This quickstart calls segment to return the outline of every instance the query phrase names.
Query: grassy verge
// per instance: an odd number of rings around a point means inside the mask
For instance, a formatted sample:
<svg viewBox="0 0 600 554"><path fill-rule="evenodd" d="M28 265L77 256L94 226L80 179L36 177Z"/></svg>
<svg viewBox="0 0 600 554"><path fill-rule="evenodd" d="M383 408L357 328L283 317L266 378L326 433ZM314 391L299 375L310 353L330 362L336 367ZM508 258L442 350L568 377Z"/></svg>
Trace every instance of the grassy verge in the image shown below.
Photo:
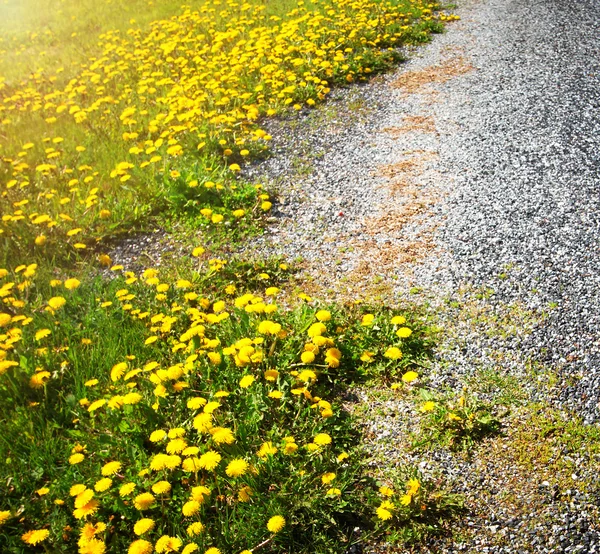
<svg viewBox="0 0 600 554"><path fill-rule="evenodd" d="M360 460L360 438L354 422L331 392L332 386L382 374L410 382L417 376L415 363L423 354L423 337L406 325L406 316L383 309L371 313L320 306L305 295L286 309L277 304L282 290L268 284L272 277L263 272L242 291L223 267L201 260L201 268L177 278L148 270L139 278L127 273L109 282L102 280L52 279L31 267L3 277L3 291L10 290L11 310L2 314L4 356L1 362L2 456L3 521L0 546L14 552L27 551L26 543L51 544L53 552L92 551L101 544L115 553L165 543L187 547L235 552L268 544L271 551L336 552L358 520L376 530L406 526L406 522L434 513L440 497L414 477L378 492ZM210 275L210 286L201 286Z"/></svg>

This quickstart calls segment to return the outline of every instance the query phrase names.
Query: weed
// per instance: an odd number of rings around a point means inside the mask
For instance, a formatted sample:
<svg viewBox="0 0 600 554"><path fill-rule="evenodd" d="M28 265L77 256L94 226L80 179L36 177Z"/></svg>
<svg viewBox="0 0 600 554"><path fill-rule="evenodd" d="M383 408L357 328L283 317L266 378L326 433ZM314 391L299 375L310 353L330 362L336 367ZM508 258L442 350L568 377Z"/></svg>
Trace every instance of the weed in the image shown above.
<svg viewBox="0 0 600 554"><path fill-rule="evenodd" d="M422 436L415 438L414 446L418 447L428 444L437 444L448 447L453 450L460 450L468 452L477 442L484 438L498 433L500 429L501 416L494 414L493 408L488 404L481 401L473 394L467 394L466 388L458 399L448 395L437 395L431 391L420 390L422 403L419 409L424 414L421 425Z"/></svg>

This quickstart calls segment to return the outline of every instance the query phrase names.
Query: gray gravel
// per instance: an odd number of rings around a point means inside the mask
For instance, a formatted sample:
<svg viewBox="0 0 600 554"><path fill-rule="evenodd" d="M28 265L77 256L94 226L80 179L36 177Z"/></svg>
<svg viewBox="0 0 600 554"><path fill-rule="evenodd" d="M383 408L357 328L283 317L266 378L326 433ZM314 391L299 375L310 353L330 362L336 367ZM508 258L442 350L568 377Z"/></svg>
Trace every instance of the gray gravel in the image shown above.
<svg viewBox="0 0 600 554"><path fill-rule="evenodd" d="M443 212L448 217L440 235L453 254L452 275L455 281L489 285L496 291L499 302L518 299L533 309L556 303L548 324L539 327L522 347L561 370L563 376L577 381L560 391L561 405L580 411L588 421L598 420L600 393L600 233L600 21L597 1L565 2L512 2L492 0L473 9L474 25L469 24L474 42L470 54L478 71L459 82L450 83L442 112L453 113L461 128L442 142L441 157L458 176ZM510 263L504 281L497 276Z"/></svg>
<svg viewBox="0 0 600 554"><path fill-rule="evenodd" d="M362 292L373 295L373 282L386 285L398 301L414 286L439 309L453 343L443 349L431 383L433 387L456 386L479 369L489 367L522 380L528 396L580 414L589 425L600 423L600 6L597 0L484 0L463 2L458 11L463 20L450 26L448 32L416 52L396 72L366 85L336 92L328 108L270 124L275 157L246 171L246 176L276 181L280 190L279 223L252 246L255 251L305 258L307 278L314 277L333 296ZM531 474L529 513L518 515L500 496L516 480L527 480L501 458L478 456L468 463L440 451L429 461L465 495L474 516L465 520L465 541L442 541L416 551L431 552L541 553L600 552L597 508L599 499L589 491L558 490ZM384 456L392 457L388 437L402 432L402 418L373 414L370 431L381 440ZM443 308L445 299L466 300L465 292L489 291L477 304L475 324L457 316L457 311ZM503 336L488 332L485 321L507 312L524 325ZM580 459L574 454L576 466L598 487L598 460ZM558 378L550 393L544 383L531 381L531 361L543 366L541 381L552 371ZM423 79L430 67L445 78ZM389 409L394 414L407 412L401 403ZM508 437L519 422L507 423Z"/></svg>

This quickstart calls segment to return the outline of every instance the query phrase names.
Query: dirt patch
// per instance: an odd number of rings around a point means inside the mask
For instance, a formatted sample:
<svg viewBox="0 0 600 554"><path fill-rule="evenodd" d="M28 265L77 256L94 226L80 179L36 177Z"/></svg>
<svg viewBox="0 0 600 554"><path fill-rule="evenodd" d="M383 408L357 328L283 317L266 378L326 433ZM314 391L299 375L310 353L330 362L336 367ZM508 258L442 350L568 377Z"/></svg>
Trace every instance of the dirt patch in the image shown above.
<svg viewBox="0 0 600 554"><path fill-rule="evenodd" d="M391 86L403 90L406 94L423 93L429 93L433 92L432 85L444 83L453 78L470 72L474 70L472 64L463 56L459 55L448 59L438 65L434 65L420 70L409 71L403 74L397 79L391 83Z"/></svg>
<svg viewBox="0 0 600 554"><path fill-rule="evenodd" d="M362 246L368 253L352 274L359 279L364 279L373 274L375 268L381 273L392 268L396 267L400 264L415 263L421 260L432 251L435 247L433 240L429 237L420 237L420 239L412 241L405 241L398 243L381 244L374 240L365 241Z"/></svg>
<svg viewBox="0 0 600 554"><path fill-rule="evenodd" d="M383 129L384 132L388 133L391 137L395 139L399 138L407 133L413 132L430 133L435 133L436 131L435 120L430 116L405 116L402 126L396 127L391 127Z"/></svg>
<svg viewBox="0 0 600 554"><path fill-rule="evenodd" d="M365 220L364 225L364 230L368 235L376 237L382 235L398 236L407 224L414 221L416 217L424 215L429 209L439 199L438 195L422 191L416 191L411 198L407 198L405 202L399 206L395 206L378 217Z"/></svg>
<svg viewBox="0 0 600 554"><path fill-rule="evenodd" d="M408 175L412 178L415 178L426 163L438 159L438 152L422 150L416 150L405 153L406 158L393 164L381 165L375 173L376 176L384 177L391 179Z"/></svg>
<svg viewBox="0 0 600 554"><path fill-rule="evenodd" d="M379 214L364 219L358 237L349 240L356 261L354 268L344 273L343 296L353 295L364 298L384 295L393 289L393 283L400 275L409 278L413 267L434 254L439 247L433 237L437 225L430 216L432 207L440 200L440 192L435 185L435 171L429 163L438 159L437 151L415 150L404 153L405 157L396 163L381 166L374 172L374 176L385 178L385 184L381 185L389 190L389 202L382 206Z"/></svg>

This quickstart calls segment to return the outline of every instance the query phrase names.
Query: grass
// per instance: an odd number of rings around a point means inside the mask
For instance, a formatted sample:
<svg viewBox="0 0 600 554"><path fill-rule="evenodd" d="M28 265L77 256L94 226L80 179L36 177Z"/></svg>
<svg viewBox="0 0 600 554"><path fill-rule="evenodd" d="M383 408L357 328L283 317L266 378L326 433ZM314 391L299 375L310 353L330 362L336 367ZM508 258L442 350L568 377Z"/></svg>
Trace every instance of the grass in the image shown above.
<svg viewBox="0 0 600 554"><path fill-rule="evenodd" d="M463 451L469 453L477 443L484 439L498 434L501 427L501 415L497 413L495 406L482 400L476 395L468 392L466 387L459 396L453 393L438 394L425 390L421 391L422 402L419 409L423 414L420 424L419 435L414 437L413 446L419 448L425 446L436 447L443 446L455 451Z"/></svg>
<svg viewBox="0 0 600 554"><path fill-rule="evenodd" d="M86 62L89 57L97 54L100 35L109 30L124 33L131 28L147 29L155 20L168 19L179 14L183 4L176 2L162 2L155 0L134 0L127 2L116 0L82 0L75 2L64 0L4 0L0 5L0 23L2 34L0 41L0 74L8 81L20 81L24 77L41 70L45 72L63 70L58 73L59 79L65 80L74 76L73 69ZM268 15L282 16L294 7L294 1L283 0L266 6ZM184 4L194 10L205 6L204 0L190 0Z"/></svg>
<svg viewBox="0 0 600 554"><path fill-rule="evenodd" d="M515 461L525 471L543 471L545 477L567 488L573 488L592 493L599 494L600 490L592 491L589 483L573 481L571 477L574 471L578 471L580 467L571 456L575 455L591 461L597 459L600 454L600 426L585 424L579 416L559 411L540 404L529 405L524 422L518 426L512 438Z"/></svg>
<svg viewBox="0 0 600 554"><path fill-rule="evenodd" d="M142 516L150 516L157 523L154 536L185 537L190 523L201 520L208 532L192 539L201 549L243 550L267 540L281 550L332 552L346 539L357 519L381 529L375 515L377 498L358 456L360 437L353 422L329 393L332 383L341 384L381 366L391 373L388 350L393 344L416 357L422 337L397 337L404 315L392 321L388 310L381 310L375 315L332 308L320 311L306 296L298 306L285 310L276 308L277 287L267 287L261 296L239 290L216 301L216 294L232 277L226 271L209 269L211 286L205 287L201 270L170 282L147 270L141 280L118 278L108 283L99 277L85 285L66 281L50 292L46 275L31 276L26 301L38 313L35 327L23 329L18 365L2 366L1 397L3 438L0 455L6 461L1 478L6 511L13 515L25 501L27 511L3 525L0 546L14 552L27 551L18 538L24 528L48 529L54 550L71 552L79 536L59 530L64 523L102 522L118 514L122 521L96 537L115 551L124 551L132 541L131 526ZM211 491L192 516L180 516L194 486L203 486ZM390 510L398 527L413 519L414 501ZM271 535L265 525L271 517L283 514L290 527ZM78 506L74 485L80 485L101 503ZM249 470L235 479L225 471L233 460L243 460ZM133 507L143 490L155 498L147 510ZM156 492L152 487L165 480L171 487L169 494ZM426 490L432 509L445 498ZM119 462L117 473L102 474L108 462ZM64 306L45 299L61 290ZM241 489L252 491L251 503L239 499ZM215 468L203 462L207 455L218 459ZM123 485L135 484L135 493L123 493ZM204 289L213 299L198 296L191 291ZM161 461L165 456L176 465L167 470ZM361 362L364 347L369 347L369 362ZM164 430L165 438L153 439L156 430ZM395 366L400 376L410 365Z"/></svg>

